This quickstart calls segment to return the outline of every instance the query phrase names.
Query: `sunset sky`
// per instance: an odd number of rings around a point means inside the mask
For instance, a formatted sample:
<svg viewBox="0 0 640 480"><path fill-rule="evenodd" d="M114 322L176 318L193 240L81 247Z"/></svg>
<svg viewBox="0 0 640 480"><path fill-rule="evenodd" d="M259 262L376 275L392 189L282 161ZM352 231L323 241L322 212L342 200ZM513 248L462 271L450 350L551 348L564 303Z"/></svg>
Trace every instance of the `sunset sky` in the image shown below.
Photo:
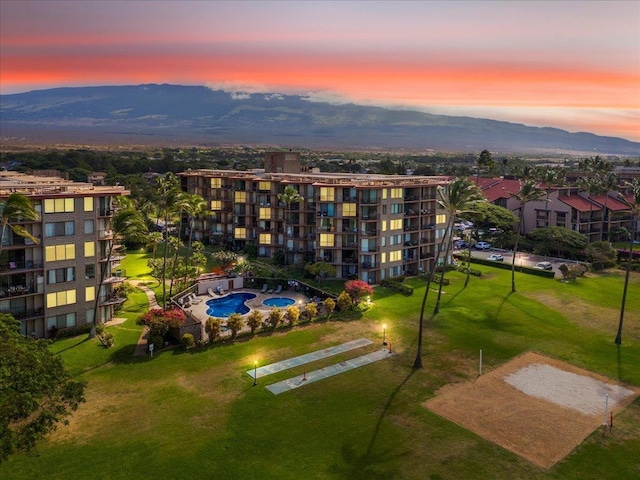
<svg viewBox="0 0 640 480"><path fill-rule="evenodd" d="M61 86L120 85L151 83L202 85L238 92L271 92L301 94L324 100L416 109L436 113L473 116L617 136L640 142L640 0L618 1L414 1L410 2L250 1L26 1L0 0L0 94L8 94Z"/></svg>

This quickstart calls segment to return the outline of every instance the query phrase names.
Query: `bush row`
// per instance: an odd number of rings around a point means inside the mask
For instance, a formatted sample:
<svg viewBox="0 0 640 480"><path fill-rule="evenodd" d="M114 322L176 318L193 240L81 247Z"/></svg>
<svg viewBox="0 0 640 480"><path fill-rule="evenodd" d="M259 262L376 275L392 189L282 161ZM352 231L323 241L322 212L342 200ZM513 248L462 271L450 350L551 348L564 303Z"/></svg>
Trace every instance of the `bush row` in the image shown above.
<svg viewBox="0 0 640 480"><path fill-rule="evenodd" d="M381 286L397 291L402 294L408 296L412 295L415 289L411 286L403 283L405 277L395 277L390 279L383 279L381 282Z"/></svg>

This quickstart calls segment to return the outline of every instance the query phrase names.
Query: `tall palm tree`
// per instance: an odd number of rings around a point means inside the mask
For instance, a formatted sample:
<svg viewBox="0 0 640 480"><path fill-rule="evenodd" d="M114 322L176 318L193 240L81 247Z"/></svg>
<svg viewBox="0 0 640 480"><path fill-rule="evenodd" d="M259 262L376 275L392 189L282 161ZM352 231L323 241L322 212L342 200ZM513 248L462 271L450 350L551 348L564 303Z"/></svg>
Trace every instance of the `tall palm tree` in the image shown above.
<svg viewBox="0 0 640 480"><path fill-rule="evenodd" d="M494 160L490 152L485 148L479 155L477 159L476 185L479 184L479 179L482 166L483 167L488 167L489 171L492 172L495 166Z"/></svg>
<svg viewBox="0 0 640 480"><path fill-rule="evenodd" d="M628 201L623 195L619 194L620 199L631 209L632 215L632 232L629 238L629 256L626 268L619 322L617 334L614 342L619 346L622 342L622 331L626 301L631 265L633 257L633 244L637 231L637 225L640 220L640 179L634 179L630 182L625 182L625 186L629 188L631 195L631 201Z"/></svg>
<svg viewBox="0 0 640 480"><path fill-rule="evenodd" d="M527 180L522 186L519 192L515 194L511 194L511 197L515 199L519 202L519 217L518 228L516 232L516 237L513 252L511 271L512 275L512 292L516 293L515 274L515 260L520 236L524 229L524 210L527 203L540 199L540 197L544 195L544 191L539 188L534 180Z"/></svg>
<svg viewBox="0 0 640 480"><path fill-rule="evenodd" d="M581 190L587 193L587 199L589 202L589 222L588 229L587 233L588 241L591 242L591 234L593 219L593 203L590 198L590 195L594 195L600 192L601 187L599 181L599 174L594 174L596 175L582 177L577 183Z"/></svg>
<svg viewBox="0 0 640 480"><path fill-rule="evenodd" d="M104 285L107 272L110 271L110 263L115 246L122 240L127 239L135 242L144 240L148 234L147 226L139 211L133 208L124 208L116 211L111 221L110 227L113 233L113 237L107 248L107 254L104 262L100 261L100 280L97 291L95 295L94 310L94 320L90 335L90 337L95 336L95 325L101 322L98 309L100 297L100 293Z"/></svg>
<svg viewBox="0 0 640 480"><path fill-rule="evenodd" d="M180 192L178 179L173 173L169 172L163 177L158 177L157 182L157 192L159 199L159 215L164 216L164 248L162 273L163 309L166 304L166 273L167 259L169 252L169 244L168 239L169 233L168 224L173 212L173 207L176 198Z"/></svg>
<svg viewBox="0 0 640 480"><path fill-rule="evenodd" d="M424 325L424 318L428 296L434 273L439 262L441 249L440 246L436 246L436 251L433 265L428 274L426 287L421 306L419 321L418 344L418 348L416 358L414 362L414 368L422 368L422 345ZM452 188L451 185L456 184L454 188L456 192L454 196L459 198L463 196L464 192L478 192L480 197L483 198L479 188L466 178L461 179L457 179L448 187ZM438 187L438 203L442 205L440 202L448 201L449 195L445 194L443 187ZM447 222L447 227L455 221L455 215ZM449 239L447 250L450 248L451 240ZM466 184L462 185L463 181ZM468 186L471 185L473 189Z"/></svg>
<svg viewBox="0 0 640 480"><path fill-rule="evenodd" d="M291 211L291 205L295 203L301 203L304 199L293 186L289 185L285 187L285 188L283 193L278 194L278 200L286 205L285 206L284 233L285 243L285 250L284 259L285 267L287 264L287 238L288 234L287 229L289 219Z"/></svg>
<svg viewBox="0 0 640 480"><path fill-rule="evenodd" d="M38 220L39 216L33 206L29 197L21 193L16 192L9 195L5 200L0 202L0 212L2 225L0 235L0 254L2 253L4 237L8 226L16 235L29 239L35 243L39 243L39 239L35 237L30 233L21 225L15 223L14 220Z"/></svg>
<svg viewBox="0 0 640 480"><path fill-rule="evenodd" d="M439 312L443 283L452 243L452 233L456 217L462 214L476 212L473 208L474 204L481 201L486 201L479 187L467 177L455 179L448 187L448 192L445 196L442 190L438 191L439 198L437 202L440 207L447 212L448 219L443 240L446 244L446 250L445 254L442 274L440 278L438 295L433 313L436 314Z"/></svg>
<svg viewBox="0 0 640 480"><path fill-rule="evenodd" d="M600 232L600 240L604 241L604 232L607 231L607 239L609 239L610 221L610 212L608 212L608 200L610 191L617 189L618 183L618 179L616 174L610 171L598 176L598 178L600 189L605 196L603 219L603 225Z"/></svg>
<svg viewBox="0 0 640 480"><path fill-rule="evenodd" d="M558 169L554 168L545 168L541 173L540 177L540 181L545 185L544 189L546 193L545 214L545 227L549 227L549 195L554 186L558 185L560 182L562 177L561 173Z"/></svg>
<svg viewBox="0 0 640 480"><path fill-rule="evenodd" d="M188 194L184 202L183 211L187 214L189 227L189 231L187 247L185 255L185 271L188 275L191 252L191 248L196 217L203 214L207 209L207 204L203 197L197 194Z"/></svg>

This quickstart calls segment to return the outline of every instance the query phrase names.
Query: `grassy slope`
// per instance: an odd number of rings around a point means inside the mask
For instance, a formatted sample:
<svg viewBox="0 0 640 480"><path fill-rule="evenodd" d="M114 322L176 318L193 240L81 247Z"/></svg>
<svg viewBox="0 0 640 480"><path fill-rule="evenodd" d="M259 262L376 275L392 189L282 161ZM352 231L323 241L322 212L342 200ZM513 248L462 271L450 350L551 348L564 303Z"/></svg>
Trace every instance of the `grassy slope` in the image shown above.
<svg viewBox="0 0 640 480"><path fill-rule="evenodd" d="M421 407L442 385L474 377L479 349L483 349L486 371L527 350L536 350L634 385L640 385L640 303L628 301L624 340L620 350L613 343L617 322L622 278L616 274L578 280L574 285L518 274L518 294L510 294L510 272L486 267L488 275L463 289L464 276L453 272L438 318L429 321L425 337L424 368L414 372L417 320L423 289L417 281L415 295L407 298L379 288L374 296L375 306L359 320L322 322L229 345L187 352L164 352L151 359L134 359L129 356L136 338L133 320L111 329L116 333L117 349L106 351L87 341L73 347L74 338L54 344L74 371L89 382L88 400L70 421L39 448L37 457L16 456L0 467L0 477L8 479L35 478L144 478L245 478L444 479L633 478L637 473L640 444L640 400L618 415L613 435L603 440L600 432L593 434L565 460L547 472ZM303 372L299 368L261 379L257 388L245 373L257 358L264 364L363 336L381 342L381 324L386 322L388 337L397 356L275 397L262 386ZM630 288L631 297L640 288L640 278L636 275ZM313 365L313 369L341 360L336 358ZM432 291L429 305L436 299Z"/></svg>

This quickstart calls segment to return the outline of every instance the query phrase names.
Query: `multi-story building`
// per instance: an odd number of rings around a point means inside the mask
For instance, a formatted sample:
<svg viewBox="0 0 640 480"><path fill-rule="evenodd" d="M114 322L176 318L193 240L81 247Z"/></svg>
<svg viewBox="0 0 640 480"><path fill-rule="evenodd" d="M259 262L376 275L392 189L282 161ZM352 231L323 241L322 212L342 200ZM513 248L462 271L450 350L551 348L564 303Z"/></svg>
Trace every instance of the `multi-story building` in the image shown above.
<svg viewBox="0 0 640 480"><path fill-rule="evenodd" d="M446 214L437 208L436 193L439 186L446 187L449 179L445 177L339 174L308 172L301 166L299 154L268 152L265 157L265 169L241 171L198 169L180 173L183 191L200 195L207 201L210 212L195 223L194 237L207 243L220 245L237 250L253 243L259 257L273 257L276 252L285 252L287 263L328 262L336 267L338 278L357 277L372 284L386 278L429 270L445 234ZM303 199L285 206L278 196L288 186L292 186Z"/></svg>
<svg viewBox="0 0 640 480"><path fill-rule="evenodd" d="M98 295L98 321L103 322L112 318L114 306L124 300L113 296L113 287L125 279L117 269L123 256L115 254L107 261L107 252L114 238L110 226L115 198L130 193L122 187L97 186L87 183L78 183L57 177L37 176L5 171L0 173L0 202L5 201L10 194L16 192L27 195L40 218L34 222L10 218L10 224L19 224L40 241L36 243L27 238L17 235L9 228L5 228L0 253L0 313L10 313L21 322L22 334L45 337L52 327L65 328L93 323L96 317L95 300ZM104 285L99 293L100 277L102 270L105 274Z"/></svg>

